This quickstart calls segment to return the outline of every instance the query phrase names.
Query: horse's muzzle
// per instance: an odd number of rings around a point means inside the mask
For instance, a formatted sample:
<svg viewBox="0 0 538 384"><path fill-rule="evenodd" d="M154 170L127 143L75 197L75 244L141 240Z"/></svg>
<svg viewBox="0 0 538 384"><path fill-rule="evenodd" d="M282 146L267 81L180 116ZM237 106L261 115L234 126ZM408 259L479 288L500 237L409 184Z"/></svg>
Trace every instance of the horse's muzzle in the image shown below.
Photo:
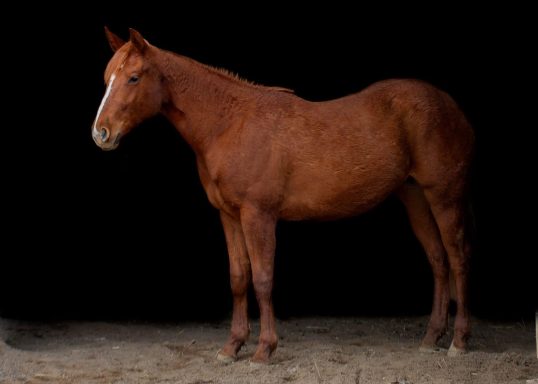
<svg viewBox="0 0 538 384"><path fill-rule="evenodd" d="M92 137L95 143L103 150L107 151L116 149L119 144L120 133L116 134L113 141L111 143L110 138L111 134L109 129L105 127L102 127L98 130L94 128L92 132Z"/></svg>

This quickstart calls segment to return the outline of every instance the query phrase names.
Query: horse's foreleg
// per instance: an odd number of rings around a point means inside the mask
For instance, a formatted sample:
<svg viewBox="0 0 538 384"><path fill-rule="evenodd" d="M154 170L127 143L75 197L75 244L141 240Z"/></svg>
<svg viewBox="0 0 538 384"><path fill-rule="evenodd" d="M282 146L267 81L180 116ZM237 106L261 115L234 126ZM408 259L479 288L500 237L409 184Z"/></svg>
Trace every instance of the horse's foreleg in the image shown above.
<svg viewBox="0 0 538 384"><path fill-rule="evenodd" d="M231 329L231 334L226 344L217 356L219 360L226 362L236 361L238 352L249 336L249 329L247 307L247 291L251 274L250 263L247 252L245 241L240 223L225 213L221 212L221 219L224 230L229 255L231 288L233 297L233 311Z"/></svg>
<svg viewBox="0 0 538 384"><path fill-rule="evenodd" d="M258 347L253 357L252 361L257 362L267 362L270 356L277 346L277 338L272 300L273 277L274 267L275 235L276 220L273 215L261 211L253 207L248 206L241 209L241 222L252 269L253 283L260 310L260 334Z"/></svg>

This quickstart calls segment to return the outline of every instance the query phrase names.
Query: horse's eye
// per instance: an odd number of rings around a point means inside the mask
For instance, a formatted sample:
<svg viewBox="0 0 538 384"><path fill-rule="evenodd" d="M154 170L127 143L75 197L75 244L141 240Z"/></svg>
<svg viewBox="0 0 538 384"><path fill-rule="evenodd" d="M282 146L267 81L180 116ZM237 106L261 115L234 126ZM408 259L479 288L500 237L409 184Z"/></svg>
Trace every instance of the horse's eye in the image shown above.
<svg viewBox="0 0 538 384"><path fill-rule="evenodd" d="M139 81L139 77L135 75L134 75L130 77L128 81L129 84L135 84Z"/></svg>

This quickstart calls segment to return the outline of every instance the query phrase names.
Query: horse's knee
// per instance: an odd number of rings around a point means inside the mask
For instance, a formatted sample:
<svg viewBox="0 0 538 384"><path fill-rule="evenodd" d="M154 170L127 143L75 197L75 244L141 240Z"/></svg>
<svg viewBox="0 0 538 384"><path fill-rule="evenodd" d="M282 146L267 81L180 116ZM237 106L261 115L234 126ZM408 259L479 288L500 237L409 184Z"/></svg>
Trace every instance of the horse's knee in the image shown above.
<svg viewBox="0 0 538 384"><path fill-rule="evenodd" d="M255 290L256 296L260 299L268 298L271 294L273 285L273 279L271 275L265 274L261 274L261 276L255 276L253 280L253 285Z"/></svg>
<svg viewBox="0 0 538 384"><path fill-rule="evenodd" d="M247 292L249 282L249 278L248 274L244 273L239 273L241 274L232 274L230 275L230 279L232 295L235 297L242 296L246 294Z"/></svg>

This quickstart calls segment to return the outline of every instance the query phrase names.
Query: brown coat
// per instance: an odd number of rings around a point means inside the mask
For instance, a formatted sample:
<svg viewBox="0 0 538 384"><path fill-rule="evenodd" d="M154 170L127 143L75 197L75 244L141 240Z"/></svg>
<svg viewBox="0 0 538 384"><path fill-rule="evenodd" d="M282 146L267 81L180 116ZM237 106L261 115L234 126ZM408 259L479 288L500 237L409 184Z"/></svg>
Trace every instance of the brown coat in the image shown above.
<svg viewBox="0 0 538 384"><path fill-rule="evenodd" d="M275 225L278 220L335 219L360 214L384 200L389 194L396 193L406 206L412 226L432 265L435 281L433 311L422 348L433 348L447 327L449 295L449 266L455 278L457 309L453 344L449 353L455 354L464 350L469 333L469 316L467 306L468 242L465 233L465 194L468 169L473 150L473 132L465 117L449 95L424 82L416 80L388 80L379 82L356 94L324 102L312 102L302 99L286 89L253 85L230 74L150 45L133 29L130 41L125 43L107 30L109 41L115 53L105 72L107 90L93 127L94 141L104 149L116 149L122 136L143 120L158 113L165 115L195 151L200 177L211 204L220 210L230 256L230 273L234 304L231 337L218 356L224 360L233 360L249 334L246 291L252 277L260 309L261 329L259 345L253 360L267 361L277 343L271 296L275 242Z"/></svg>

